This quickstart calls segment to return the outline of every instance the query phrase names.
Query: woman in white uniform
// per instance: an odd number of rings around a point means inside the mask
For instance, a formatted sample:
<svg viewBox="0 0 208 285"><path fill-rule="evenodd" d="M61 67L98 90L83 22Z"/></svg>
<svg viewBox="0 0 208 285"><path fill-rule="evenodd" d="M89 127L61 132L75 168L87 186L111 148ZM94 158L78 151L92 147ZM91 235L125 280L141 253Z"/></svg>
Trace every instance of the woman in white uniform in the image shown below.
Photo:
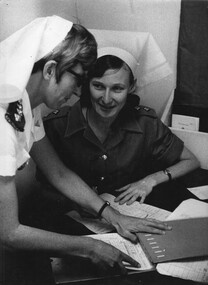
<svg viewBox="0 0 208 285"><path fill-rule="evenodd" d="M124 216L119 214L100 198L77 176L66 168L58 158L45 135L40 112L40 104L44 103L50 108L55 109L59 107L74 94L79 95L83 77L89 66L95 61L97 53L97 46L93 36L83 27L56 16L42 18L38 18L0 43L0 55L1 59L0 72L0 202L0 259L0 284L39 284L54 284L52 274L47 274L50 269L48 256L78 256L88 258L103 268L110 268L115 267L121 273L125 273L126 269L121 261L125 261L135 266L139 264L110 245L84 237L74 237L46 231L19 223L18 200L15 181L16 172L27 164L30 155L52 184L57 189L69 199L104 218L115 227L118 233L133 241L137 239L136 233L140 231L153 232L161 234L169 228L165 224L155 221Z"/></svg>

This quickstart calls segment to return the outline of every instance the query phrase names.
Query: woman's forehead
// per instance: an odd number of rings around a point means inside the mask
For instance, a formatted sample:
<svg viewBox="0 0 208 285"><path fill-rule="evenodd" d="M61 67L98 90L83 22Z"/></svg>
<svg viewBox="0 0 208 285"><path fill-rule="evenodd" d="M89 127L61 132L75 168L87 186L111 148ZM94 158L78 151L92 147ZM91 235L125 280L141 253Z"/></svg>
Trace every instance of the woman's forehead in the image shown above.
<svg viewBox="0 0 208 285"><path fill-rule="evenodd" d="M107 83L109 83L108 82L117 84L120 83L125 83L125 84L129 83L130 78L130 74L129 70L123 67L119 69L110 69L106 70L102 77L96 77L92 78L92 80L96 80L100 82Z"/></svg>

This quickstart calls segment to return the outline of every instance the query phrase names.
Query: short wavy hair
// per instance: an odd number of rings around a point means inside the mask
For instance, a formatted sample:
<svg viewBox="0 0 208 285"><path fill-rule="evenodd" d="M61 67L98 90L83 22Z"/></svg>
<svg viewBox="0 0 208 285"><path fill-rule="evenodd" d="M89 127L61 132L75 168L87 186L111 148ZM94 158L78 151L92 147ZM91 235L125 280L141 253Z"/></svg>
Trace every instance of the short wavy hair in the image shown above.
<svg viewBox="0 0 208 285"><path fill-rule="evenodd" d="M37 71L42 70L46 62L50 60L55 60L57 63L56 74L56 78L57 82L59 82L63 74L67 69L72 68L79 63L81 64L84 70L88 70L90 66L94 64L97 58L97 43L94 37L86 28L81 25L77 24L73 24L71 29L63 41L53 49L53 51L48 54L44 57L35 63L33 68L32 73L36 73Z"/></svg>

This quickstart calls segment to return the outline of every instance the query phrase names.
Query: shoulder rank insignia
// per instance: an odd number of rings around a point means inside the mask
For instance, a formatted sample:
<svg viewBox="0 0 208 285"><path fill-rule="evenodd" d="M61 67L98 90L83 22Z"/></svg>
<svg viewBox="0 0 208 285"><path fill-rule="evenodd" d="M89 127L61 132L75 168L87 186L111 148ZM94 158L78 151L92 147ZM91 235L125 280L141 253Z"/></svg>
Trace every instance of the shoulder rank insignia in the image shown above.
<svg viewBox="0 0 208 285"><path fill-rule="evenodd" d="M134 107L137 111L141 109L141 107L140 106L136 106Z"/></svg>
<svg viewBox="0 0 208 285"><path fill-rule="evenodd" d="M134 107L135 110L139 112L136 113L140 116L156 117L156 115L155 110L149 107L141 105L138 105Z"/></svg>
<svg viewBox="0 0 208 285"><path fill-rule="evenodd" d="M134 107L137 111L141 110L142 111L143 110L147 112L148 112L152 109L150 108L145 106L139 105Z"/></svg>
<svg viewBox="0 0 208 285"><path fill-rule="evenodd" d="M143 107L143 109L147 112L151 109L148 107Z"/></svg>
<svg viewBox="0 0 208 285"><path fill-rule="evenodd" d="M44 115L44 120L55 119L57 119L63 117L67 115L70 108L68 107L70 106L64 106L59 109L53 111L45 116Z"/></svg>
<svg viewBox="0 0 208 285"><path fill-rule="evenodd" d="M59 113L61 111L58 109L52 112L54 115L55 115Z"/></svg>

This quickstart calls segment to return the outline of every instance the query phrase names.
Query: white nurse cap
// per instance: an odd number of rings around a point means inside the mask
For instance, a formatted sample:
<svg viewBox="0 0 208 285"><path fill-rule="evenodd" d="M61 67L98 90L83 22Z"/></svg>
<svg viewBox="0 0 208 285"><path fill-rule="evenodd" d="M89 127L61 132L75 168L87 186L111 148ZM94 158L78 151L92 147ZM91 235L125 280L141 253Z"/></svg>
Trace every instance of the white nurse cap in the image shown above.
<svg viewBox="0 0 208 285"><path fill-rule="evenodd" d="M123 49L115 47L103 47L98 49L98 58L99 58L106 55L112 55L117 57L121 59L128 65L132 72L134 76L135 79L136 77L136 72L138 64L137 61L133 55L127 51Z"/></svg>
<svg viewBox="0 0 208 285"><path fill-rule="evenodd" d="M52 16L48 17L44 17L36 19L0 43L0 103L8 103L16 101L22 98L24 92L31 74L34 63L52 51L66 36L71 29L73 23L58 16Z"/></svg>

